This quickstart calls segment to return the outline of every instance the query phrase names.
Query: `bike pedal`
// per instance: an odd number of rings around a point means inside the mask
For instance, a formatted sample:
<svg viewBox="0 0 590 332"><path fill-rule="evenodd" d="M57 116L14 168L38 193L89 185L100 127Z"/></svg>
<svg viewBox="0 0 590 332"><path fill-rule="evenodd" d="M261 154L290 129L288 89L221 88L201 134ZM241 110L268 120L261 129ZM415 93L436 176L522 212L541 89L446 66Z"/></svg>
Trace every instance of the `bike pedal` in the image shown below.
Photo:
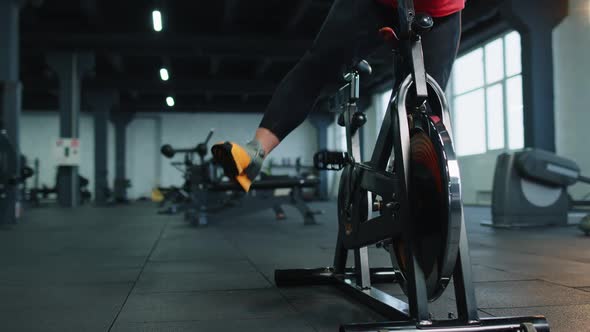
<svg viewBox="0 0 590 332"><path fill-rule="evenodd" d="M337 171L342 170L345 166L351 162L350 156L345 152L339 152L324 150L314 153L314 167L319 170L324 170Z"/></svg>

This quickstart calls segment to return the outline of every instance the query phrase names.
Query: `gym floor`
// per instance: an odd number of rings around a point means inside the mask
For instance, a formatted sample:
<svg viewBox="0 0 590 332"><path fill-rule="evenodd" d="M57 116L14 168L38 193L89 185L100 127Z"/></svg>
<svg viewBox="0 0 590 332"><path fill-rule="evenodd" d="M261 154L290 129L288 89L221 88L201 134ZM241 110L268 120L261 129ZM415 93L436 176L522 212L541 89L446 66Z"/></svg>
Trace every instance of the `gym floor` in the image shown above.
<svg viewBox="0 0 590 332"><path fill-rule="evenodd" d="M20 224L10 229L0 230L0 320L4 331L336 331L341 323L376 321L382 318L329 287L278 289L273 284L273 269L278 268L298 268L326 266L331 264L336 227L334 203L312 204L326 213L317 217L321 225L304 226L295 210L286 207L289 219L276 222L271 211L261 211L245 216L226 216L205 228L191 228L178 216L156 216L156 208L142 204L111 208L84 207L72 210L47 207L29 211ZM553 331L590 331L588 316L590 309L590 241L574 228L560 228L537 230L533 233L520 230L496 230L480 226L478 222L489 217L489 209L469 207L466 213L478 302L481 316L498 316L543 314L547 316ZM445 319L449 311L455 311L452 291L447 291L432 309L434 317ZM375 264L389 264L386 253L374 248L371 257ZM390 285L387 290L400 295L400 289Z"/></svg>

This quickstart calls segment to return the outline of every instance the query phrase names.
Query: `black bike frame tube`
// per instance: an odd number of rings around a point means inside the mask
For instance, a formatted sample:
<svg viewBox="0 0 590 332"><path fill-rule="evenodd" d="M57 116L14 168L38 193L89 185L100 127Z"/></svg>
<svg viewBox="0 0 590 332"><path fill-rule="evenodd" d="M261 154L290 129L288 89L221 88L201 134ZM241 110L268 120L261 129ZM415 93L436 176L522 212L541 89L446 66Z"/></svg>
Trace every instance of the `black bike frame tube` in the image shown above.
<svg viewBox="0 0 590 332"><path fill-rule="evenodd" d="M416 250L412 236L415 226L410 221L412 216L410 211L409 190L410 136L406 105L411 83L410 77L407 77L404 81L399 83L399 89L397 97L395 101L395 111L391 114L393 126L398 131L393 134L393 147L396 152L395 165L395 171L401 181L397 198L401 206L398 217L404 220L402 228L406 257L409 258L408 263L408 273L407 278L408 299L412 317L417 320L419 324L427 325L430 320L428 308L428 299L427 290L425 282L425 276L413 252Z"/></svg>
<svg viewBox="0 0 590 332"><path fill-rule="evenodd" d="M392 155L393 143L393 132L391 116L392 109L392 105L395 105L394 101L398 92L400 85L409 74L409 71L403 69L408 68L400 49L393 50L393 74L394 78L392 84L392 93L382 123L371 159L371 166L377 169L385 171Z"/></svg>
<svg viewBox="0 0 590 332"><path fill-rule="evenodd" d="M412 37L410 44L411 49L412 65L412 76L414 81L414 85L416 92L417 99L418 104L422 104L428 97L428 92L425 67L422 44L420 36L417 35Z"/></svg>
<svg viewBox="0 0 590 332"><path fill-rule="evenodd" d="M406 39L409 35L411 31L411 26L413 19L415 15L414 4L414 0L398 0L398 15L400 19L400 29L399 34L402 39Z"/></svg>
<svg viewBox="0 0 590 332"><path fill-rule="evenodd" d="M384 171L387 166L393 146L392 139L393 141L392 129L391 112L391 108L392 102L390 101L387 108L378 136L372 155L370 165L376 169ZM395 90L393 93L396 94Z"/></svg>
<svg viewBox="0 0 590 332"><path fill-rule="evenodd" d="M338 229L337 241L336 245L334 259L334 273L341 274L345 272L348 255L348 249L345 249L343 239L345 235L345 231L343 226L339 222Z"/></svg>
<svg viewBox="0 0 590 332"><path fill-rule="evenodd" d="M456 301L458 315L458 319L468 324L472 324L478 322L480 319L477 307L473 282L471 266L471 262L468 250L468 245L466 231L464 221L462 221L462 225L460 237L459 252L457 259L457 263L455 267L455 271L453 275Z"/></svg>
<svg viewBox="0 0 590 332"><path fill-rule="evenodd" d="M360 162L356 159L358 156L355 150L355 139L358 143L358 137L353 137L353 131L351 123L351 117L354 111L356 111L356 104L347 103L344 113L346 138L347 150L348 155L353 158L353 162ZM344 172L348 172L348 176L346 185L348 186L346 194L345 202L347 211L351 205L351 198L353 195L354 185L353 181L354 171L354 163L345 168Z"/></svg>
<svg viewBox="0 0 590 332"><path fill-rule="evenodd" d="M400 22L399 34L401 38L400 46L405 59L411 59L412 61L406 64L411 66L411 73L415 83L414 86L418 100L417 102L421 103L427 99L428 89L427 91L426 75L421 40L420 36L413 31L412 27L415 16L414 1L412 0L402 0L398 2L398 14Z"/></svg>

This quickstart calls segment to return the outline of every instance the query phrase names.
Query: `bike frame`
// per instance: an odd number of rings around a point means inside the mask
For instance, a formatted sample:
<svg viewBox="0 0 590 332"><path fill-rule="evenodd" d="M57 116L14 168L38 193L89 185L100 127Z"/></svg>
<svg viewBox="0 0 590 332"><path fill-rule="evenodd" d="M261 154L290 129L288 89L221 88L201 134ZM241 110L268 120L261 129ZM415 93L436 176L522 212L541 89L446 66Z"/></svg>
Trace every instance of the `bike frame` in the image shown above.
<svg viewBox="0 0 590 332"><path fill-rule="evenodd" d="M454 261L454 269L450 271L454 279L454 287L457 310L457 318L441 321L433 321L430 316L425 274L412 251L412 223L410 219L408 192L410 153L410 130L408 116L413 110L407 108L409 92L416 92L409 107L416 107L422 110L431 93L436 105L430 105L429 114L438 119L435 129L444 145L450 145L451 129L450 116L444 93L438 84L425 72L420 35L413 32L414 11L413 0L398 0L400 21L399 36L399 47L395 51L395 71L392 95L370 161L360 162L360 138L357 132L365 121L352 121L359 112L358 107L360 74L358 68L345 76L349 89L349 99L343 110L344 125L346 129L347 155L341 186L347 185L342 207L339 193L339 218L348 210L352 223L351 229L344 228L340 220L333 267L301 270L275 270L275 281L278 286L335 284L345 292L392 321L385 323L353 324L341 326L340 331L485 331L550 331L544 316L479 319L473 284L469 253L461 200L458 166L454 157L446 159L449 177L449 206L454 219L459 220L458 247ZM370 268L367 246L400 235L405 243L404 248L408 253L407 272L405 276L395 268ZM407 303L372 286L372 282L377 283L404 282L408 298ZM380 195L385 203L380 209L380 217L371 218L373 194ZM367 219L353 220L360 216L350 210L364 206L360 199L366 190ZM354 252L354 269L346 268L348 250ZM397 259L391 247L392 262Z"/></svg>
<svg viewBox="0 0 590 332"><path fill-rule="evenodd" d="M372 288L367 245L373 244L392 236L407 236L411 233L408 224L398 220L409 220L408 182L410 157L410 135L408 121L407 96L415 89L415 107L419 107L425 103L429 96L429 85L437 98L440 107L435 110L447 128L450 128L450 118L444 92L432 78L426 74L420 35L413 31L412 26L415 14L412 0L399 1L398 13L400 26L398 31L399 45L394 51L394 71L393 90L370 161L366 163L361 163L359 129L352 126L351 119L354 113L358 112L359 86L360 77L358 73L349 73L350 85L350 96L344 110L347 144L347 152L353 162L344 171L349 172L348 179L352 178L355 171L361 174L356 175L357 181L348 181L349 189L346 201L352 204L350 194L359 189L367 191L367 215L372 216L373 194L380 195L387 203L396 202L390 206L383 207L379 216L354 225L356 237L349 241L339 233L334 264L334 273L346 273L347 250L354 250L355 268L354 272L357 288L376 290ZM406 280L410 295L408 304L397 308L402 312L407 312L413 317L426 324L430 320L429 315L424 274L415 260L409 264L410 274L413 280ZM456 284L458 304L466 317L460 317L468 321L480 321L475 306L475 298L472 286L466 289L465 285L471 285L471 267L468 254L464 251L458 266L461 270L459 279L468 278L465 283L460 281ZM375 293L377 298L382 299L387 298L386 294ZM466 236L463 228L461 235L466 247ZM390 171L394 166L396 175ZM405 243L411 243L411 239L407 238ZM404 278L398 275L392 278Z"/></svg>

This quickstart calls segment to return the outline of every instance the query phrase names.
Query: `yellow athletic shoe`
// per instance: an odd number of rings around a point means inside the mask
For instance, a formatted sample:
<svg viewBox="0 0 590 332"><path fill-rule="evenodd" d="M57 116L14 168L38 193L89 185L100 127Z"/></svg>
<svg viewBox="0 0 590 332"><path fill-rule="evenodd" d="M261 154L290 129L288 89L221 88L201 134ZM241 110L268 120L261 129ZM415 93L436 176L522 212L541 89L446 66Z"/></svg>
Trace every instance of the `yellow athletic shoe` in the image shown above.
<svg viewBox="0 0 590 332"><path fill-rule="evenodd" d="M244 146L231 142L221 142L214 145L211 149L214 160L223 167L225 175L232 179L235 179L245 192L249 192L252 183L259 173L264 159L264 152L257 141L253 140Z"/></svg>

